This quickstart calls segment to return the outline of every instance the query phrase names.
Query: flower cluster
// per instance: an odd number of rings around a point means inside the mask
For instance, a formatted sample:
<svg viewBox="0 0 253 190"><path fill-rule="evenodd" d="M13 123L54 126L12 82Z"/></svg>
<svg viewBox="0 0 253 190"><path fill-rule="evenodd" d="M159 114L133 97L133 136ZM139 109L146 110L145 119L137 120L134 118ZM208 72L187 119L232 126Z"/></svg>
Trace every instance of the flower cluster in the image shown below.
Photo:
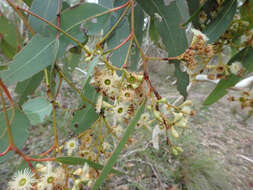
<svg viewBox="0 0 253 190"><path fill-rule="evenodd" d="M239 102L241 107L241 109L247 109L249 113L249 114L253 114L253 93L251 92L243 91L240 97L236 98L238 97L235 97L231 96L227 99L232 102L235 101Z"/></svg>
<svg viewBox="0 0 253 190"><path fill-rule="evenodd" d="M171 135L171 136L175 138L179 138L179 134L178 129L184 129L187 127L187 123L190 116L195 114L194 113L194 112L191 107L192 107L192 102L188 100L178 106L173 106L169 104L166 100L162 100L164 101L160 101L161 107L161 111L157 111L157 106L154 108L152 108L153 116L155 117L157 125L154 128L152 136L152 141L154 148L159 149L159 135L162 134L167 135L169 131ZM179 147L172 146L172 152L173 154L177 154L183 150Z"/></svg>
<svg viewBox="0 0 253 190"><path fill-rule="evenodd" d="M100 95L97 101L96 107L96 111L99 113L103 109L104 114L114 119L113 126L117 125L118 126L113 128L116 134L120 135L121 131L122 131L120 125L122 122L127 124L129 120L133 115L136 109L145 98L145 94L143 86L143 75L129 72L124 70L122 76L119 76L116 71L109 68L96 68L93 79L91 81L91 85L95 87ZM110 101L104 101L105 97L109 98Z"/></svg>

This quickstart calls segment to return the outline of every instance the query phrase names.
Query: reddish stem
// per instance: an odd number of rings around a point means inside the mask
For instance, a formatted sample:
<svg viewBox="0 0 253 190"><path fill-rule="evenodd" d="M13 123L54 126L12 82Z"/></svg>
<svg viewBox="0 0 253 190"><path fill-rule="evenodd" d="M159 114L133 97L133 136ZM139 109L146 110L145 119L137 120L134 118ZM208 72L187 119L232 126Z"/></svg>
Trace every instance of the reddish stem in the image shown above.
<svg viewBox="0 0 253 190"><path fill-rule="evenodd" d="M130 33L128 37L120 44L114 48L113 49L113 50L117 50L118 49L128 42L133 36L133 33Z"/></svg>
<svg viewBox="0 0 253 190"><path fill-rule="evenodd" d="M116 11L125 7L130 3L130 0L128 2L118 7L117 7L110 9L110 13Z"/></svg>
<svg viewBox="0 0 253 190"><path fill-rule="evenodd" d="M5 85L1 79L0 77L0 87L1 87L8 98L10 103L12 106L13 107L14 107L14 103L8 89Z"/></svg>
<svg viewBox="0 0 253 190"><path fill-rule="evenodd" d="M50 147L52 148L48 148L50 149L40 154L40 156L46 156L47 155L54 150L55 146L54 144Z"/></svg>
<svg viewBox="0 0 253 190"><path fill-rule="evenodd" d="M4 152L0 153L0 157L3 156L8 153L11 149L11 147L9 145L6 150Z"/></svg>

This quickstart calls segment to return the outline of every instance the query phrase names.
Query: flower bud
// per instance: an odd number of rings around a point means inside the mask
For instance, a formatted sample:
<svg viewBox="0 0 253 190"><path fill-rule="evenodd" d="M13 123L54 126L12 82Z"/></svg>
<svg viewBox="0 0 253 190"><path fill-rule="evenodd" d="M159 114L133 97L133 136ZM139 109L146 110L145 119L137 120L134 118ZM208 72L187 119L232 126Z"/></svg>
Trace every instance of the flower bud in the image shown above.
<svg viewBox="0 0 253 190"><path fill-rule="evenodd" d="M175 123L175 126L183 128L185 128L187 123L187 119L183 118L182 119Z"/></svg>
<svg viewBox="0 0 253 190"><path fill-rule="evenodd" d="M163 122L163 120L161 116L160 117L160 112L156 110L153 110L153 113L156 119L162 122Z"/></svg>
<svg viewBox="0 0 253 190"><path fill-rule="evenodd" d="M172 147L172 154L175 156L179 155L178 154L178 152L175 147Z"/></svg>
<svg viewBox="0 0 253 190"><path fill-rule="evenodd" d="M179 136L178 132L176 131L174 127L171 127L171 132L173 137L178 138Z"/></svg>
<svg viewBox="0 0 253 190"><path fill-rule="evenodd" d="M180 121L183 117L183 113L177 113L173 112L174 116L174 120L173 121L174 123Z"/></svg>

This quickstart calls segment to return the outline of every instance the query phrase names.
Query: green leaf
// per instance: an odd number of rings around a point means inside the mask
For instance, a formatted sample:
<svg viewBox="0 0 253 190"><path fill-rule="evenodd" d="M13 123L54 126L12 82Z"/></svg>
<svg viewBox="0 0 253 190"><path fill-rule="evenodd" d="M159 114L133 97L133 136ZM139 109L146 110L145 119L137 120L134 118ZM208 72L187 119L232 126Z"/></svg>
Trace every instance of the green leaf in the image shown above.
<svg viewBox="0 0 253 190"><path fill-rule="evenodd" d="M188 6L182 1L175 1L166 3L162 0L148 0L144 1L138 0L137 1L148 14L152 17L154 17L154 21L156 28L160 35L164 44L167 48L169 57L179 55L183 53L188 46L185 30L179 26L182 24L188 19L189 15L185 13ZM181 71L179 67L179 63L175 64L176 70L175 68L177 79L177 88L180 93L185 97L188 95L186 89L189 82L189 77L187 73Z"/></svg>
<svg viewBox="0 0 253 190"><path fill-rule="evenodd" d="M52 106L50 102L48 102L48 100L42 97L38 97L34 99L32 99L27 102L22 106L23 110L29 119L32 125L37 125L43 123L46 117L47 117L51 114L52 110Z"/></svg>
<svg viewBox="0 0 253 190"><path fill-rule="evenodd" d="M175 73L177 80L177 89L184 98L186 99L187 95L187 87L189 84L189 75L185 72L181 71L180 66L180 64L177 60L177 63L175 63Z"/></svg>
<svg viewBox="0 0 253 190"><path fill-rule="evenodd" d="M70 72L74 71L75 67L77 67L80 62L81 56L81 54L71 53L69 53L65 59L65 62L63 67L63 71L67 71L65 73L69 71L72 71Z"/></svg>
<svg viewBox="0 0 253 190"><path fill-rule="evenodd" d="M98 3L103 6L109 9L113 8L113 0L109 0L103 1L105 0L99 0Z"/></svg>
<svg viewBox="0 0 253 190"><path fill-rule="evenodd" d="M18 82L16 87L14 91L20 95L18 104L21 105L28 99L27 97L28 95L32 95L37 88L40 84L43 78L43 72L39 72L30 78L25 80L26 81Z"/></svg>
<svg viewBox="0 0 253 190"><path fill-rule="evenodd" d="M16 48L11 46L10 44L9 46L9 42L8 44L3 38L0 44L0 49L1 49L3 54L10 59L12 59L15 55L17 52Z"/></svg>
<svg viewBox="0 0 253 190"><path fill-rule="evenodd" d="M4 16L0 16L0 34L2 35L1 38L5 39L6 42L10 45L14 47L17 46L17 40L21 40L20 39L20 34L18 33L17 32L15 25L9 20L5 17ZM18 39L17 38L18 35Z"/></svg>
<svg viewBox="0 0 253 190"><path fill-rule="evenodd" d="M183 24L185 25L192 21L193 24L195 28L200 28L199 18L199 14L202 9L203 5L202 7L200 7L200 3L199 0L189 0L187 1L189 9L189 10L191 17L187 22L188 23Z"/></svg>
<svg viewBox="0 0 253 190"><path fill-rule="evenodd" d="M144 22L144 13L141 7L137 4L135 7L134 13L134 21L135 35L141 47L142 44L144 31L143 32ZM131 64L130 69L134 71L138 70L137 69L139 58L139 51L137 45L136 47L136 44L134 48L132 48L131 59ZM131 19L131 17L128 18Z"/></svg>
<svg viewBox="0 0 253 190"><path fill-rule="evenodd" d="M179 26L184 23L185 18L185 14L182 13L182 6L181 2L177 1L174 1L167 4L165 4L163 0L147 0L143 1L141 0L137 0L137 1L147 13L151 16L155 16L155 25L162 39L162 40L168 51L168 56L170 57L179 55L183 53L187 47L188 46L185 31L184 29Z"/></svg>
<svg viewBox="0 0 253 190"><path fill-rule="evenodd" d="M227 94L227 89L234 86L235 84L241 80L241 77L236 76L232 74L228 76L227 79L221 79L209 96L206 99L203 104L206 105L210 105L214 103ZM228 63L228 64L232 64L233 62L238 61L242 63L242 64L248 72L252 72L253 70L253 48L251 47L247 47L249 48L245 48L232 57Z"/></svg>
<svg viewBox="0 0 253 190"><path fill-rule="evenodd" d="M5 17L4 16L0 16L0 35L2 39L1 39L0 43L0 47L5 55L9 58L11 58L15 55L18 50L18 45L20 45L21 41L21 37L18 31L13 23Z"/></svg>
<svg viewBox="0 0 253 190"><path fill-rule="evenodd" d="M7 71L3 71L1 74L4 81L7 85L16 83L16 82L25 80L29 78L35 74L39 72L45 68L50 65L55 61L58 48L58 41L54 38L56 37L43 37L40 35L35 35L29 43L15 56L13 61L9 64L9 68Z"/></svg>
<svg viewBox="0 0 253 190"><path fill-rule="evenodd" d="M49 21L53 21L56 17L58 9L58 4L59 6L58 0L33 0L32 6L30 11ZM34 30L34 31L39 33L43 35L48 35L48 27L46 23L35 17L31 15L30 15L28 19L29 23Z"/></svg>
<svg viewBox="0 0 253 190"><path fill-rule="evenodd" d="M80 157L58 157L57 156L56 161L62 163L62 164L71 165L84 165L86 163L91 167L97 170L102 170L104 166L100 164L94 162ZM118 170L112 169L111 172L116 174L120 174L120 175L124 174L124 173Z"/></svg>
<svg viewBox="0 0 253 190"><path fill-rule="evenodd" d="M12 134L13 136L14 142L17 146L17 147L21 149L26 141L26 140L28 136L28 127L30 126L30 122L29 121L24 113L18 110L15 110L15 116L11 125ZM0 152L2 152L8 147L9 143L8 137L6 129L6 125L3 112L0 112ZM10 153L8 153L8 154L2 157L0 157L0 162L4 160L12 154ZM9 120L11 119L12 111L13 110L9 110L8 112L8 116Z"/></svg>
<svg viewBox="0 0 253 190"><path fill-rule="evenodd" d="M102 171L102 172L96 181L92 189L93 190L98 190L101 185L104 181L112 169L113 165L117 162L117 159L120 153L124 148L124 147L128 140L131 134L133 133L134 129L134 128L139 120L144 110L146 101L144 101L138 109L135 115L126 129L125 133L122 138L118 145L114 151L111 157L107 162Z"/></svg>
<svg viewBox="0 0 253 190"><path fill-rule="evenodd" d="M68 9L62 12L61 17L61 27L63 30L71 35L81 42L86 41L87 36L80 30L81 24L87 23L87 19L91 17L106 11L109 10L99 5L91 3L83 3L76 7ZM106 14L97 18L96 23L96 25L92 24L88 25L84 25L85 27L89 32L90 28L94 33L99 31L103 29L108 20L110 16L110 14ZM69 44L73 44L74 46L78 45L75 42L65 36L61 34L60 37L60 47L58 57L62 56L66 48ZM53 34L57 34L55 29L51 29ZM53 22L56 23L56 21Z"/></svg>
<svg viewBox="0 0 253 190"><path fill-rule="evenodd" d="M130 33L129 22L127 18L124 18L112 34L110 38L107 40L107 44L109 49L115 48L117 46L127 38ZM110 59L113 65L118 66L116 67L121 67L124 63L126 56L128 50L129 42L127 42L121 47L115 51L114 50L113 54ZM112 17L113 20L116 20L116 17ZM113 21L112 23L114 23Z"/></svg>
<svg viewBox="0 0 253 190"><path fill-rule="evenodd" d="M8 69L8 65L0 65L0 70L7 70Z"/></svg>
<svg viewBox="0 0 253 190"><path fill-rule="evenodd" d="M156 44L157 46L159 38L159 34L156 27L155 26L155 20L154 16L151 16L150 19L149 35L150 39L155 43L153 44Z"/></svg>
<svg viewBox="0 0 253 190"><path fill-rule="evenodd" d="M30 7L32 4L33 0L22 0Z"/></svg>
<svg viewBox="0 0 253 190"><path fill-rule="evenodd" d="M236 11L237 5L237 0L226 0L223 6L223 8L219 13L217 17L209 24L207 25L205 31L204 29L204 33L208 36L209 40L208 42L211 43L215 42L227 29L231 23L233 19L234 15Z"/></svg>
<svg viewBox="0 0 253 190"><path fill-rule="evenodd" d="M71 127L75 133L76 134L78 134L90 128L91 125L98 119L98 115L95 110L94 106L88 103L85 103L85 108L82 109L77 111L73 117ZM89 84L90 80L90 76L86 81L84 85L83 91L83 95L94 103L96 103L96 100L98 95L95 89ZM80 107L84 104L82 103L81 102Z"/></svg>

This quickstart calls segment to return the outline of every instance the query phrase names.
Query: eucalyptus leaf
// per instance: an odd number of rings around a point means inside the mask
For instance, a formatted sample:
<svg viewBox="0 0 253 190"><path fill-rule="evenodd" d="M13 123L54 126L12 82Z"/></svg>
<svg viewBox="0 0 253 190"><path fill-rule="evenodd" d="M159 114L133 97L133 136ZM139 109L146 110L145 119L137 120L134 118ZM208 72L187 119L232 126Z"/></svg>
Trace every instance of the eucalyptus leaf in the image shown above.
<svg viewBox="0 0 253 190"><path fill-rule="evenodd" d="M189 84L189 74L188 76L187 72L183 72L180 68L180 63L177 61L175 61L175 73L177 80L177 89L184 98L186 99L187 95L187 87Z"/></svg>
<svg viewBox="0 0 253 190"><path fill-rule="evenodd" d="M47 117L51 114L52 110L52 104L46 99L42 97L38 97L34 99L32 99L28 101L22 106L23 110L29 119L32 125L36 125L40 124L44 122L46 117Z"/></svg>
<svg viewBox="0 0 253 190"><path fill-rule="evenodd" d="M20 95L18 104L21 105L28 99L27 96L33 94L34 92L41 83L41 82L43 78L43 72L40 72L36 74L32 76L32 77L21 82L18 82L14 91Z"/></svg>
<svg viewBox="0 0 253 190"><path fill-rule="evenodd" d="M33 0L33 2L31 6L31 10L30 11L49 21L54 21L52 20L56 19L57 12L59 7L57 6L61 6L58 2L58 0ZM47 36L48 34L48 25L44 22L37 18L31 15L30 14L28 19L29 23L35 32L37 32L43 35Z"/></svg>
<svg viewBox="0 0 253 190"><path fill-rule="evenodd" d="M91 125L98 119L98 115L95 110L95 107L92 105L88 103L84 103L85 107L83 109L76 111L72 120L71 128L72 128L76 135L90 128ZM90 100L95 104L98 95L95 89L89 84L90 80L90 77L88 77L88 78L85 82L82 93L84 96ZM81 102L80 107L83 107L83 102Z"/></svg>
<svg viewBox="0 0 253 190"><path fill-rule="evenodd" d="M17 147L21 149L26 141L28 136L28 127L30 126L30 122L29 121L24 113L16 109L15 111L15 115L13 121L11 125L12 137L13 135L14 142L17 146ZM8 147L9 143L6 127L6 123L5 121L3 112L0 112L0 152L2 152ZM0 162L3 161L11 155L11 153L8 153L8 154L2 157L0 157ZM10 121L11 119L12 113L12 109L8 111L8 117Z"/></svg>
<svg viewBox="0 0 253 190"><path fill-rule="evenodd" d="M56 37L44 37L38 34L34 36L30 42L15 56L13 61L9 63L9 67L7 71L5 71L1 72L2 77L4 82L8 85L9 84L13 84L17 82L25 80L29 78L42 70L53 63L54 63L58 49L58 41L54 38Z"/></svg>
<svg viewBox="0 0 253 190"><path fill-rule="evenodd" d="M185 13L182 13L182 11L183 7L181 2L177 1L173 1L167 4L165 4L163 0L147 0L143 1L141 0L137 0L138 4L140 4L143 9L151 16L153 16L158 19L155 19L155 25L162 39L162 40L168 51L168 56L170 57L179 55L184 52L188 45L187 42L186 34L185 33L185 29L180 27L180 25L184 23L185 17Z"/></svg>
<svg viewBox="0 0 253 190"><path fill-rule="evenodd" d="M135 7L134 12L135 13L134 18L134 26L135 30L134 32L137 40L140 46L142 45L143 37L144 33L143 29L144 25L144 13L141 7L137 4ZM140 53L136 44L135 47L132 48L131 55L131 62L130 69L134 71L137 70L138 63L140 55L139 57L139 55ZM131 19L130 15L129 17L129 21Z"/></svg>
<svg viewBox="0 0 253 190"><path fill-rule="evenodd" d="M204 29L204 33L208 36L209 40L208 42L211 43L215 42L227 29L231 23L233 19L234 15L236 11L237 5L237 0L226 0L223 6L223 8L219 13L217 17L209 24L207 25L205 31Z"/></svg>

